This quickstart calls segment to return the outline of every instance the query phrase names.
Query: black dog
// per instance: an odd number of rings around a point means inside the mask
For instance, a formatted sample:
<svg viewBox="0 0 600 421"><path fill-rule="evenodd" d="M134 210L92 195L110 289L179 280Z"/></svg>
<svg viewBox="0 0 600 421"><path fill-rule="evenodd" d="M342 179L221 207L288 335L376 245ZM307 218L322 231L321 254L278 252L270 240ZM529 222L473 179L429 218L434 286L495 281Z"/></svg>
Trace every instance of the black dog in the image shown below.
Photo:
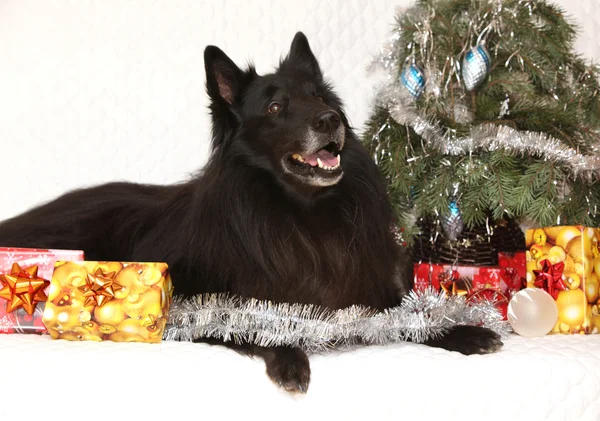
<svg viewBox="0 0 600 421"><path fill-rule="evenodd" d="M218 47L208 46L204 53L208 93L211 99L213 133L211 158L201 173L186 183L168 186L115 183L75 191L0 224L0 245L10 246L83 249L88 260L167 261L171 268L176 294L187 296L207 292L224 292L279 302L309 303L336 309L359 303L379 310L398 305L411 286L412 265L402 248L397 247L390 230L392 215L383 178L350 128L340 100L325 81L304 34L296 34L291 49L274 74L259 76L252 67L241 71ZM311 373L307 356L300 349L228 345L244 353L264 357L269 377L289 391L306 391ZM497 334L481 327L460 327L427 344L468 354L493 352L502 346Z"/></svg>

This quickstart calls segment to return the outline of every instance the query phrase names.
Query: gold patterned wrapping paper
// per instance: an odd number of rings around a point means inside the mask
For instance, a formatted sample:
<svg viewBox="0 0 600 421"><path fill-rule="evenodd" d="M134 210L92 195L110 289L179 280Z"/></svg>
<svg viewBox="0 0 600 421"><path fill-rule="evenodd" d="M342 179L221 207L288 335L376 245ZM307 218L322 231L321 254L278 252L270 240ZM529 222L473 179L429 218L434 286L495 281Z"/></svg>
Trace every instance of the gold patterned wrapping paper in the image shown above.
<svg viewBox="0 0 600 421"><path fill-rule="evenodd" d="M173 295L173 287L167 263L131 262L107 262L83 261L81 262L57 262L54 271L48 293L48 299L43 316L43 322L52 338L79 341L84 340L101 341L158 343L162 340Z"/></svg>
<svg viewBox="0 0 600 421"><path fill-rule="evenodd" d="M580 334L600 333L599 298L600 256L600 229L578 225L564 225L530 229L526 231L527 287L544 288L556 301L558 309L558 320L551 333Z"/></svg>

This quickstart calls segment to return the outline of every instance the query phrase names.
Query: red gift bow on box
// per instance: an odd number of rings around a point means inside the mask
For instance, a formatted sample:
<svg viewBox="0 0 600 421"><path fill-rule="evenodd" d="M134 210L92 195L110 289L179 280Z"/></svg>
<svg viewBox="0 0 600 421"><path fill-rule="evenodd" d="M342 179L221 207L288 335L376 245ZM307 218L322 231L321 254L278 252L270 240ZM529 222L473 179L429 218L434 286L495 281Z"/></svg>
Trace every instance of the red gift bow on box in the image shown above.
<svg viewBox="0 0 600 421"><path fill-rule="evenodd" d="M24 269L20 267L18 263L14 263L9 274L0 275L0 280L3 284L3 288L0 291L0 297L8 300L6 311L10 313L22 308L31 316L34 312L38 302L47 302L47 297L44 291L50 282L42 278L37 278L38 266L36 265Z"/></svg>
<svg viewBox="0 0 600 421"><path fill-rule="evenodd" d="M541 262L542 266L542 270L534 270L533 272L536 277L534 284L536 287L544 289L547 292L556 300L560 291L568 290L562 278L564 267L564 262L560 262L553 265L549 260L546 259Z"/></svg>

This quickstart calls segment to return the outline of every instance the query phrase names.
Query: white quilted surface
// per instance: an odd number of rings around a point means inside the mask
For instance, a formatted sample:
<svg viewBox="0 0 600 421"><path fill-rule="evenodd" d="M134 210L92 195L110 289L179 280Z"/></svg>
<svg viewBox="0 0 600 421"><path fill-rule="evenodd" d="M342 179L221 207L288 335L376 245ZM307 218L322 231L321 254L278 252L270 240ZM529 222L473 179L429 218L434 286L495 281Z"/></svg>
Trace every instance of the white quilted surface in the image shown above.
<svg viewBox="0 0 600 421"><path fill-rule="evenodd" d="M294 420L420 420L501 421L598 421L600 417L600 336L550 336L533 340L514 336L507 341L504 350L494 355L464 357L459 354L408 343L384 347L364 348L343 352L312 356L312 381L307 395L294 397L278 389L265 375L263 362L242 356L222 347L188 343L137 344L53 341L47 336L21 335L0 335L0 357L4 387L0 410L0 419L13 420L58 419L62 421L81 420L180 420L195 419L260 420L271 419ZM43 405L33 405L33 388L42 395Z"/></svg>
<svg viewBox="0 0 600 421"><path fill-rule="evenodd" d="M343 0L288 2L272 0L175 1L117 0L0 0L0 137L2 157L2 220L72 188L112 180L125 180L164 183L181 180L206 161L209 132L202 55L205 44L217 44L239 63L252 59L261 73L272 68L288 48L295 30L305 31L324 70L346 102L349 118L360 129L368 114L375 80L367 77L365 66L389 33L395 6L411 4L410 0ZM51 341L49 337L0 335L0 370L3 382L0 419L40 419L50 412L62 420L105 419L102 411L111 410L109 417L119 420L216 419L424 419L426 415L445 420L600 420L600 336L554 336L533 340L513 336L500 354L470 357L408 344L312 357L313 380L307 396L292 398L272 385L265 375L263 362L247 359L223 348L181 343L155 345ZM558 0L583 27L576 47L587 56L600 60L600 2L596 0ZM31 387L41 390L46 405L32 405Z"/></svg>

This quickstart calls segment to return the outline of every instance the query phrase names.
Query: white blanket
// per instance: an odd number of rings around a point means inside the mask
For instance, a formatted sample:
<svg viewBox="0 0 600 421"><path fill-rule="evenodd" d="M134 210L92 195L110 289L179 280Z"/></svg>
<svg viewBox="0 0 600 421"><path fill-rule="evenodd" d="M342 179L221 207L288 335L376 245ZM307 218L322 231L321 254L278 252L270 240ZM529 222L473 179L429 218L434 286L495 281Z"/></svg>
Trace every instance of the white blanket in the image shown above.
<svg viewBox="0 0 600 421"><path fill-rule="evenodd" d="M551 336L535 339L527 339L514 335L506 341L502 351L491 355L466 357L460 354L408 343L379 347L366 347L311 356L312 380L307 395L293 396L278 388L266 377L263 360L247 358L221 346L174 342L155 344L72 342L34 335L0 335L0 371L2 375L2 397L0 401L0 420L87 420L253 420L396 420L491 421L495 420L554 421L596 421L600 419L600 335Z"/></svg>

